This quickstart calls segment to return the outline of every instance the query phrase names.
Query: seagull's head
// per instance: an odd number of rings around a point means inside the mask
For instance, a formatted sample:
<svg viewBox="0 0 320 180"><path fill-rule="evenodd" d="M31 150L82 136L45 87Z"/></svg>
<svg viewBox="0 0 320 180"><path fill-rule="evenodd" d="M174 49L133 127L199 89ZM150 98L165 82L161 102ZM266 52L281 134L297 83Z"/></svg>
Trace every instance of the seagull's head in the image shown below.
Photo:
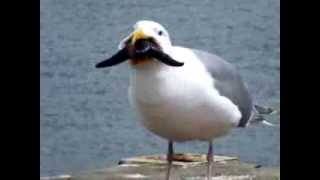
<svg viewBox="0 0 320 180"><path fill-rule="evenodd" d="M181 66L184 64L171 58L169 54L172 46L170 39L169 34L165 28L160 24L156 22L152 21L142 20L134 24L132 32L120 42L119 47L118 45L119 51L115 55L105 61L101 62L96 65L97 68L112 66L118 64L127 60L130 60L132 66L147 64L148 63L162 63L171 66Z"/></svg>
<svg viewBox="0 0 320 180"><path fill-rule="evenodd" d="M133 32L128 36L121 41L119 45L119 49L122 49L127 46L131 44L132 45L138 50L144 47L141 47L142 42L147 41L151 43L151 45L162 50L162 51L166 52L170 50L171 44L170 38L168 33L166 29L160 24L156 22L152 21L142 20L144 21L138 21L133 27Z"/></svg>

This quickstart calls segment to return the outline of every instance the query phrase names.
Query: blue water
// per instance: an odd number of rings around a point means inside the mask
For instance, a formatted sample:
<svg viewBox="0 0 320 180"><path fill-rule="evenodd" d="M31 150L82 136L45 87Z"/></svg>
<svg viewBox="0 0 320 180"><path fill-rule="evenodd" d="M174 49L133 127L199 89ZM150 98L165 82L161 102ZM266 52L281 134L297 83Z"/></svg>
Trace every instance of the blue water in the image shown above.
<svg viewBox="0 0 320 180"><path fill-rule="evenodd" d="M149 19L157 21L165 26L170 33L173 44L200 49L215 53L236 65L248 85L251 92L259 104L274 107L279 107L280 56L279 38L280 34L279 25L279 0L209 0L205 1L177 0L172 2L151 0L145 1L132 0L119 2L115 0L102 1L96 0L87 1L83 0L42 0L40 9L41 47L41 98L40 102L41 108L41 155L41 175L52 175L64 173L76 173L80 171L115 165L120 158L145 154L166 153L166 141L155 136L141 127L128 103L127 94L127 89L130 71L128 65L123 64L110 69L98 70L94 68L95 63L108 57L114 53L120 40L127 35L136 21L142 19ZM215 153L238 156L242 160L268 166L278 166L280 162L280 129L258 126L253 128L233 130L231 134L215 141ZM208 144L199 142L192 142L177 145L175 150L185 152L206 152ZM271 122L278 123L281 115L277 114L268 117Z"/></svg>

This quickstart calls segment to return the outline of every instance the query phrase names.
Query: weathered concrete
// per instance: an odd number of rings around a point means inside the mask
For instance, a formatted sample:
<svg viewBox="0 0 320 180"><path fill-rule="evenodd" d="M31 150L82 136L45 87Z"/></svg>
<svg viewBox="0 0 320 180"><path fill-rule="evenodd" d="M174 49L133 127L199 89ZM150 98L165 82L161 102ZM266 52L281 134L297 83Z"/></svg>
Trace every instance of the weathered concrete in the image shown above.
<svg viewBox="0 0 320 180"><path fill-rule="evenodd" d="M147 156L137 157L120 160L119 165L114 167L79 173L71 178L75 180L128 180L135 179L164 180L165 178L166 166L165 155L155 155L153 156ZM270 168L257 166L257 165L240 162L236 157L218 156L214 156L215 161L214 168L214 176L212 180L254 180L275 180L280 179L280 168ZM205 179L206 169L206 159L204 154L179 154L175 157L174 166L172 173L172 179L175 180L181 179L182 180L200 180Z"/></svg>
<svg viewBox="0 0 320 180"><path fill-rule="evenodd" d="M40 177L40 180L71 180L72 178L72 176L70 175L57 175L59 176L54 176Z"/></svg>

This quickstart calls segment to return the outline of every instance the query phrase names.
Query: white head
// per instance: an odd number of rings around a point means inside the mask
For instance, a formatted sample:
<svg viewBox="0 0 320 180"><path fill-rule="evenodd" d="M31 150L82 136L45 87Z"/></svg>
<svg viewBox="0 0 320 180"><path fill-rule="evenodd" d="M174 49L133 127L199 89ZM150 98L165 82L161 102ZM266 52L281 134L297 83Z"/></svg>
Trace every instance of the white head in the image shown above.
<svg viewBox="0 0 320 180"><path fill-rule="evenodd" d="M172 46L169 35L167 31L163 26L156 22L152 21L142 20L135 23L133 32L121 41L118 47L119 51L114 55L110 58L96 65L97 68L107 67L119 64L129 59L132 65L142 65L151 63L156 64L162 63L171 66L181 66L184 64L175 60L170 57Z"/></svg>
<svg viewBox="0 0 320 180"><path fill-rule="evenodd" d="M156 22L147 20L142 20L137 22L136 22L133 27L133 32L128 35L127 37L122 40L121 41L118 47L120 49L124 48L127 42L132 39L132 43L138 39L142 39L153 38L163 51L168 53L169 52L172 45L171 42L170 37L166 29L160 24Z"/></svg>

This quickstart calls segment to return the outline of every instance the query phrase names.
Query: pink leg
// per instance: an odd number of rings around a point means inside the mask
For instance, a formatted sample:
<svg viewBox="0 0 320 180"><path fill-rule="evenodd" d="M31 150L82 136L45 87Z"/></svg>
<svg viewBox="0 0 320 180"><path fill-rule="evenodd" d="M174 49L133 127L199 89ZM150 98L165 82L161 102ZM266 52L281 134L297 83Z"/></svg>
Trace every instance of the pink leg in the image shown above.
<svg viewBox="0 0 320 180"><path fill-rule="evenodd" d="M209 141L209 145L207 157L208 164L207 167L207 180L211 180L212 174L212 169L214 161L213 156L214 155L213 152L213 148L212 141Z"/></svg>
<svg viewBox="0 0 320 180"><path fill-rule="evenodd" d="M173 155L174 151L173 153L173 143L174 142L170 141L168 143L168 148L167 157L168 167L166 176L166 180L170 180L170 173L172 165Z"/></svg>

